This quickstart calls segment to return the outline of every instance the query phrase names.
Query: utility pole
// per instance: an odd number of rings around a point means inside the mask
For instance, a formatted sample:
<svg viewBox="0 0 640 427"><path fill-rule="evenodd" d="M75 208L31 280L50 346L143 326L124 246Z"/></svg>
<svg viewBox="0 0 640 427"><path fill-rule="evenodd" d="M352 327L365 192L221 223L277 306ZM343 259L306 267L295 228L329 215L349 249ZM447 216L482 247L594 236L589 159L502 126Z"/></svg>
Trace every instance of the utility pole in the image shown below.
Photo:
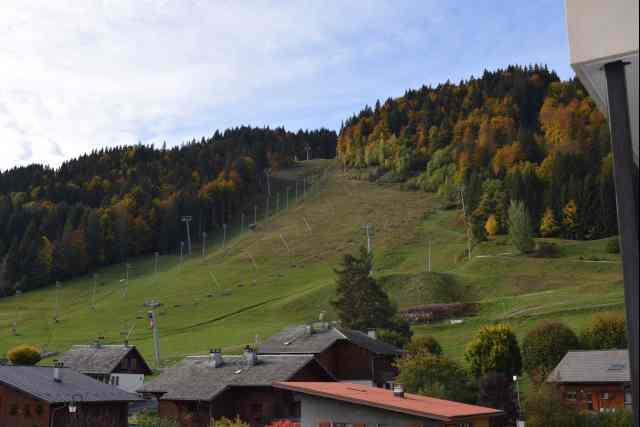
<svg viewBox="0 0 640 427"><path fill-rule="evenodd" d="M188 251L188 255L191 255L192 251L192 248L190 234L190 229L189 224L192 220L192 216L182 216L181 219L185 223L186 227L187 238L187 242L188 246L187 247Z"/></svg>
<svg viewBox="0 0 640 427"><path fill-rule="evenodd" d="M367 253L371 255L372 249L372 243L373 229L373 225L371 224L367 224L362 227L365 231L367 239Z"/></svg>
<svg viewBox="0 0 640 427"><path fill-rule="evenodd" d="M311 160L311 146L308 144L306 144L304 150L305 148L306 154L306 161Z"/></svg>
<svg viewBox="0 0 640 427"><path fill-rule="evenodd" d="M123 297L125 297L126 298L128 290L129 278L129 271L131 267L131 264L127 263L125 265L125 283L123 293Z"/></svg>
<svg viewBox="0 0 640 427"><path fill-rule="evenodd" d="M224 251L226 243L226 242L227 224L223 224L223 237L222 248Z"/></svg>
<svg viewBox="0 0 640 427"><path fill-rule="evenodd" d="M304 199L306 191L306 177L303 177L303 185L302 198Z"/></svg>
<svg viewBox="0 0 640 427"><path fill-rule="evenodd" d="M154 254L154 273L156 276L158 272L159 260L159 252L156 251Z"/></svg>
<svg viewBox="0 0 640 427"><path fill-rule="evenodd" d="M93 282L92 301L91 307L94 312L96 308L95 303L96 288L97 284L97 280L98 274L94 273L93 276Z"/></svg>
<svg viewBox="0 0 640 427"><path fill-rule="evenodd" d="M12 335L16 336L17 334L17 321L15 318L12 323L12 329L11 327ZM17 303L18 297L20 297L22 293L22 291L20 290L16 290L15 296L16 298L16 304L18 307L18 314L22 313L21 312L20 308Z"/></svg>
<svg viewBox="0 0 640 427"><path fill-rule="evenodd" d="M159 368L160 364L160 354L159 337L157 324L156 313L151 309L148 313L148 317L150 321L150 326L152 330L153 334L154 346L154 353L156 368Z"/></svg>
<svg viewBox="0 0 640 427"><path fill-rule="evenodd" d="M206 255L206 240L207 234L206 232L202 232L202 257L204 258Z"/></svg>
<svg viewBox="0 0 640 427"><path fill-rule="evenodd" d="M295 200L293 200L297 202L298 198L298 181L295 181Z"/></svg>
<svg viewBox="0 0 640 427"><path fill-rule="evenodd" d="M183 255L184 257L183 251L184 253L184 241L181 241L180 244L180 258L179 260L180 264L180 268L182 268L183 260Z"/></svg>
<svg viewBox="0 0 640 427"><path fill-rule="evenodd" d="M266 177L267 191L267 195L270 196L271 196L271 192L270 179L272 171L271 168L266 168L264 171L264 173Z"/></svg>
<svg viewBox="0 0 640 427"><path fill-rule="evenodd" d="M279 211L280 207L280 193L276 193L276 208L275 213L277 213Z"/></svg>
<svg viewBox="0 0 640 427"><path fill-rule="evenodd" d="M266 199L265 210L265 222L266 222L269 216L269 204L270 198L268 195Z"/></svg>
<svg viewBox="0 0 640 427"><path fill-rule="evenodd" d="M470 225L467 216L464 198L464 192L465 188L464 186L460 186L458 190L459 190L465 222L467 239L467 244L468 260L471 261L471 246Z"/></svg>
<svg viewBox="0 0 640 427"><path fill-rule="evenodd" d="M244 229L244 212L242 212L241 215L241 221L240 230L241 234L243 233Z"/></svg>
<svg viewBox="0 0 640 427"><path fill-rule="evenodd" d="M254 204L254 221L253 223L255 227L257 224L257 204Z"/></svg>
<svg viewBox="0 0 640 427"><path fill-rule="evenodd" d="M285 210L288 210L289 206L289 192L290 188L291 187L287 186L285 192L286 190L285 205Z"/></svg>
<svg viewBox="0 0 640 427"><path fill-rule="evenodd" d="M56 286L55 284L56 290L56 310L54 318L54 322L58 324L59 319L60 307L59 295L61 287L62 287L60 282L56 280Z"/></svg>

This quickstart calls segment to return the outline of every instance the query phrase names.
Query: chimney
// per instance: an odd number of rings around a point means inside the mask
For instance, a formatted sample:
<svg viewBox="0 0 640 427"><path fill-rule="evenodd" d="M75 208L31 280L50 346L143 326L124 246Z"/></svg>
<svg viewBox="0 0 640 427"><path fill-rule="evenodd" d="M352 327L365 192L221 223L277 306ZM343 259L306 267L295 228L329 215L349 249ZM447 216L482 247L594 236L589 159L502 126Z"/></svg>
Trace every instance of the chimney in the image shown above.
<svg viewBox="0 0 640 427"><path fill-rule="evenodd" d="M394 397L403 398L404 398L404 389L402 385L400 384L395 384L393 387L393 393Z"/></svg>
<svg viewBox="0 0 640 427"><path fill-rule="evenodd" d="M244 350L244 357L246 362L248 366L254 366L258 361L257 355L254 349L250 346L246 346Z"/></svg>
<svg viewBox="0 0 640 427"><path fill-rule="evenodd" d="M62 362L56 360L54 364L53 375L53 380L58 383L62 382L62 378L61 369L64 366Z"/></svg>
<svg viewBox="0 0 640 427"><path fill-rule="evenodd" d="M210 349L210 352L208 366L212 368L215 368L220 367L223 363L222 352L220 348L215 348L217 349Z"/></svg>
<svg viewBox="0 0 640 427"><path fill-rule="evenodd" d="M123 345L124 343L124 347L129 347L128 339L127 341L125 338Z"/></svg>
<svg viewBox="0 0 640 427"><path fill-rule="evenodd" d="M100 336L99 335L96 339L95 343L95 347L98 348L100 348L102 345L102 339L104 339L104 337Z"/></svg>
<svg viewBox="0 0 640 427"><path fill-rule="evenodd" d="M377 339L376 330L374 329L369 329L367 332L367 334L370 338L375 339Z"/></svg>
<svg viewBox="0 0 640 427"><path fill-rule="evenodd" d="M305 331L307 336L308 336L312 335L313 331L312 325L305 325Z"/></svg>

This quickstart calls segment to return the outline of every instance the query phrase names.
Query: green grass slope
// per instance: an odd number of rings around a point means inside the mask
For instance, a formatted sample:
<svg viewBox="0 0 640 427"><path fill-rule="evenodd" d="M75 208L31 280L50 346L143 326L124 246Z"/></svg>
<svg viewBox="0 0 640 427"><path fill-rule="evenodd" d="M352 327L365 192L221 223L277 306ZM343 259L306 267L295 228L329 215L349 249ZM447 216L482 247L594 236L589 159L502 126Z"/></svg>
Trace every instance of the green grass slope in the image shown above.
<svg viewBox="0 0 640 427"><path fill-rule="evenodd" d="M432 334L440 340L446 353L461 359L465 344L483 323L505 321L513 325L521 336L540 318L562 319L579 330L596 310L623 310L622 278L619 256L604 254L605 241L583 242L554 241L562 251L558 258L545 259L511 255L512 250L503 237L475 247L471 261L464 259L465 236L458 212L440 210L436 195L402 191L397 186L384 186L346 179L337 169L333 161L317 160L277 175L281 185L305 175L328 171L319 191L314 191L266 221L260 221L255 230L236 234L226 242L224 250L219 239L210 241L205 258L197 247L181 266L176 255L161 255L158 274L154 274L154 258L133 259L128 288L122 281L124 266L113 266L99 271L95 293L96 309L92 310L93 279L89 277L63 283L60 289L52 287L0 300L0 354L18 343L32 343L54 351L64 351L72 344L92 342L98 335L115 344L128 337L151 360L153 346L144 301L158 299L162 305L157 308L162 358L166 364L186 354L202 353L215 346L231 351L265 337L290 324L315 320L325 310L327 318L335 318L329 303L334 291L334 269L343 254L355 251L365 240L362 225L374 224L375 273L401 308L438 301L431 290L443 277L462 291L465 300L480 302L480 312L460 325L438 324L414 327L416 334ZM432 273L424 273L428 238L432 246ZM17 335L11 334L11 324L16 321ZM53 320L58 309L58 322Z"/></svg>

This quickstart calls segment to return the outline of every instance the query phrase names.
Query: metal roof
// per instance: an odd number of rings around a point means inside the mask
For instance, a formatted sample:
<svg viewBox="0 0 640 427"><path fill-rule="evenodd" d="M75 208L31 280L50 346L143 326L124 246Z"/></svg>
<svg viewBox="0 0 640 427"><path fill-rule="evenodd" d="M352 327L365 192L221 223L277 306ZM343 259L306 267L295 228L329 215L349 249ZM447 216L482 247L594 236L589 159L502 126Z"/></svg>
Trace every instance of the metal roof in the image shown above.
<svg viewBox="0 0 640 427"><path fill-rule="evenodd" d="M630 382L629 358L627 350L603 350L601 351L569 351L547 378L547 382L564 383L621 383Z"/></svg>
<svg viewBox="0 0 640 427"><path fill-rule="evenodd" d="M275 381L286 381L291 379L302 369L311 363L317 364L313 355L259 355L257 364L250 366L245 362L244 356L224 356L222 365L214 368L209 366L209 356L199 356L187 357L176 365L167 369L158 377L145 385L137 391L145 393L164 393L160 399L167 400L194 400L209 401L229 387L242 386L270 386Z"/></svg>
<svg viewBox="0 0 640 427"><path fill-rule="evenodd" d="M321 353L333 345L336 341L348 341L373 353L379 355L401 355L402 351L391 345L379 340L370 337L365 333L345 328L332 326L322 329L313 329L311 333L306 325L290 327L270 337L258 346L258 353L263 354L317 354Z"/></svg>
<svg viewBox="0 0 640 427"><path fill-rule="evenodd" d="M123 358L134 350L144 362L144 367L149 375L151 371L143 357L134 346L116 345L75 345L68 351L61 356L60 361L64 363L64 366L85 374L110 374L116 369Z"/></svg>
<svg viewBox="0 0 640 427"><path fill-rule="evenodd" d="M85 375L66 368L60 368L61 382L56 382L53 378L53 367L37 366L26 366L0 365L0 382L31 395L39 399L52 403L64 403L73 401L84 402L121 402L142 400L136 395L126 392L116 387L99 382Z"/></svg>
<svg viewBox="0 0 640 427"><path fill-rule="evenodd" d="M341 382L285 382L281 383L274 383L274 387L320 397L343 401L355 404L373 407L390 411L443 421L452 421L481 416L492 416L503 415L501 410L407 393L402 397L395 396L393 391L380 388Z"/></svg>

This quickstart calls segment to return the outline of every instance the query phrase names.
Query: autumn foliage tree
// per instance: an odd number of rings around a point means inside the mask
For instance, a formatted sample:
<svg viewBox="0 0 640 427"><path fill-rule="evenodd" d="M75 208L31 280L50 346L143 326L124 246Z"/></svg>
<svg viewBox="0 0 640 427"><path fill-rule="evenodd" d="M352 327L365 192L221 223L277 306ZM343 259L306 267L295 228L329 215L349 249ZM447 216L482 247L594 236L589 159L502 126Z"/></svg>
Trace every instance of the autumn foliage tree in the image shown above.
<svg viewBox="0 0 640 427"><path fill-rule="evenodd" d="M493 372L501 373L509 377L520 374L522 369L522 360L520 348L516 337L510 326L502 324L491 325L483 326L478 333L467 345L465 352L465 358L468 363L473 374L478 378Z"/></svg>
<svg viewBox="0 0 640 427"><path fill-rule="evenodd" d="M547 376L551 371L556 366L569 350L573 350L579 348L579 341L574 331L562 323L554 321L545 321L540 323L527 333L522 343L523 364L524 368L532 379L539 382L545 380Z"/></svg>

